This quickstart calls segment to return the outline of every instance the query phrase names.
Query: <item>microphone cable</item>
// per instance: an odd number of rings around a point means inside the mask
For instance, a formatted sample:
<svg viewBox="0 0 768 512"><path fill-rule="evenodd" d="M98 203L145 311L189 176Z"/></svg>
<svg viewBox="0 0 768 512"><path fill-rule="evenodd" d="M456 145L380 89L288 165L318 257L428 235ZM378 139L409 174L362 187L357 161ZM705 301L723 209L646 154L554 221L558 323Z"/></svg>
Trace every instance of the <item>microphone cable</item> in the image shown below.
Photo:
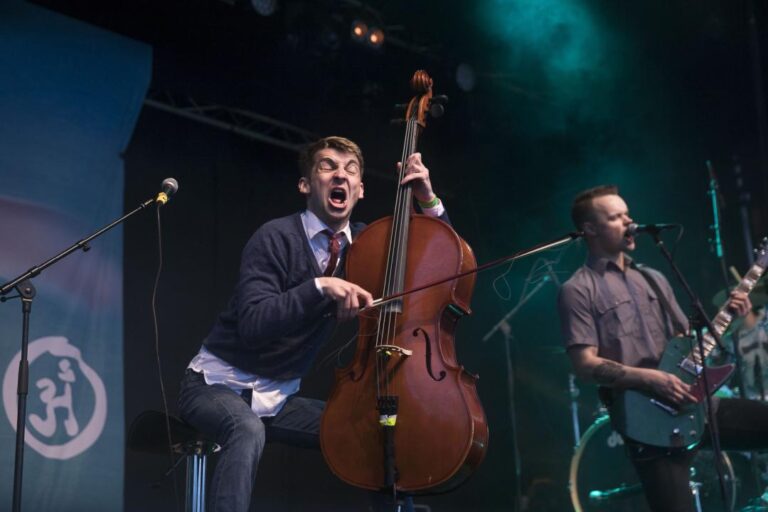
<svg viewBox="0 0 768 512"><path fill-rule="evenodd" d="M160 354L159 333L157 309L157 293L159 286L159 282L163 266L162 222L161 221L160 210L164 202L158 201L156 205L156 218L158 249L158 263L154 281L151 299L151 304L154 335L154 346L162 401L169 452L169 459L172 475L175 508L177 512L180 510L178 488L174 470L177 464L174 460L173 440L171 432L169 410L163 376Z"/></svg>

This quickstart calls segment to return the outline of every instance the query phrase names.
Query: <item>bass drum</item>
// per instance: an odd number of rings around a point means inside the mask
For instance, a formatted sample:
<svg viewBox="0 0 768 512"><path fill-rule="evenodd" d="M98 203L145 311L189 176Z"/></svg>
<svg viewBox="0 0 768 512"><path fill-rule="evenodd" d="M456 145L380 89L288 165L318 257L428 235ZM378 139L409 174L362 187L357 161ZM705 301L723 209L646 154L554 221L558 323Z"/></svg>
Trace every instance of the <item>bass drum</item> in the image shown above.
<svg viewBox="0 0 768 512"><path fill-rule="evenodd" d="M611 427L608 415L597 419L583 435L571 461L569 477L569 488L571 499L575 512L609 511L616 512L650 512L637 476L632 465L625 452L623 438ZM724 508L720 497L719 486L712 453L707 451L699 451L693 460L692 481L702 484L698 487L701 498L702 510L706 512L721 512ZM723 458L727 488L733 507L736 501L734 472L727 454L723 452Z"/></svg>

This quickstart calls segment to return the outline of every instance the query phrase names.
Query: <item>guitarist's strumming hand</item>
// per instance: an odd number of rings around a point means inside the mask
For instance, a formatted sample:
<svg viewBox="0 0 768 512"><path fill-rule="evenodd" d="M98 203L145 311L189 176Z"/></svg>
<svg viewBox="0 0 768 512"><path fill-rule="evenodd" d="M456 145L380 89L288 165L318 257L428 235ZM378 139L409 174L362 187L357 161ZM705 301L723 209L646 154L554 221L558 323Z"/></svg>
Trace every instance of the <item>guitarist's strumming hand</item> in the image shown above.
<svg viewBox="0 0 768 512"><path fill-rule="evenodd" d="M675 405L683 405L691 403L698 403L698 399L692 394L693 390L691 385L687 384L675 375L663 371L652 369L638 369L644 372L645 385L643 390L648 391L668 402Z"/></svg>
<svg viewBox="0 0 768 512"><path fill-rule="evenodd" d="M636 389L652 393L662 399L674 405L679 405L698 402L692 391L691 386L685 383L675 375L654 369L631 367L597 356L597 347L591 346L571 347L568 352L578 376L587 380L591 380L602 386L620 389Z"/></svg>

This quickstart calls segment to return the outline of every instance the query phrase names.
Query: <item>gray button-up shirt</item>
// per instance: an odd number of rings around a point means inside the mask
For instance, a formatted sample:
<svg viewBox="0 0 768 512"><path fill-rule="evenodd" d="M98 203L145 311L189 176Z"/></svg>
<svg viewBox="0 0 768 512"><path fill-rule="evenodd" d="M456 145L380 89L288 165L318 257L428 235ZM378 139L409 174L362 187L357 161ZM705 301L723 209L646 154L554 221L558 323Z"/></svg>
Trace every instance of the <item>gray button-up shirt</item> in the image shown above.
<svg viewBox="0 0 768 512"><path fill-rule="evenodd" d="M558 300L562 337L566 348L588 345L598 347L598 356L631 366L651 368L657 367L668 338L679 333L669 315L674 315L677 325L687 328L688 322L677 302L668 281L661 273L647 267L642 269L652 277L666 298L672 312L665 312L657 294L629 257L625 255L625 271L621 270L616 264L605 258L589 258L561 288Z"/></svg>

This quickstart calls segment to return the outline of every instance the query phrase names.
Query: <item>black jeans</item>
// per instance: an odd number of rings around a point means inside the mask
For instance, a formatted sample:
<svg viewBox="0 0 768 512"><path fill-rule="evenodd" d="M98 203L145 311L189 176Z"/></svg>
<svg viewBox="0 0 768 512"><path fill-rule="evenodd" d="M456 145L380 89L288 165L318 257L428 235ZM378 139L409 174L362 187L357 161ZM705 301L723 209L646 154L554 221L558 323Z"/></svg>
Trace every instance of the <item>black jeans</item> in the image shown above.
<svg viewBox="0 0 768 512"><path fill-rule="evenodd" d="M654 512L695 512L694 503L689 486L689 471L696 450L682 451L668 451L627 441L628 451L644 489L648 503ZM768 450L768 404L744 399L720 399L716 414L722 449L743 451L750 450ZM705 449L710 447L709 429L707 427L700 448Z"/></svg>

